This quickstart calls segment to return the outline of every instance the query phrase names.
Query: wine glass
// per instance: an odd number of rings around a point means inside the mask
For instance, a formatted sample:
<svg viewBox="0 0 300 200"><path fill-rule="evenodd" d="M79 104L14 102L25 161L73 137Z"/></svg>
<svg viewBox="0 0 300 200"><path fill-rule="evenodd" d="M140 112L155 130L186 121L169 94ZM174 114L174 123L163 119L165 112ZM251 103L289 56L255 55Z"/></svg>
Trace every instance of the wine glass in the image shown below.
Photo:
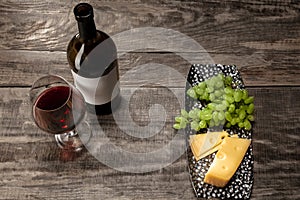
<svg viewBox="0 0 300 200"><path fill-rule="evenodd" d="M74 151L81 151L85 142L87 142L91 135L89 124L84 120L86 111L86 108L84 99L80 92L63 78L56 75L47 75L36 80L33 84L30 91L30 100L32 104L32 116L37 126L44 131L55 135L55 138L59 147Z"/></svg>

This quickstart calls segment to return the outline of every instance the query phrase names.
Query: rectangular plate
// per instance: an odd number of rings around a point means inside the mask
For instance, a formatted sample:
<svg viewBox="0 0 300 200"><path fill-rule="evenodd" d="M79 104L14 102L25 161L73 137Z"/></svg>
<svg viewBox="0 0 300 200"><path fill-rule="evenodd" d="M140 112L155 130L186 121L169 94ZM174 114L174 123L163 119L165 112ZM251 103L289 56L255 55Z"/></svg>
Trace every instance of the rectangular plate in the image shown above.
<svg viewBox="0 0 300 200"><path fill-rule="evenodd" d="M205 175L214 159L216 153L211 154L197 161L195 159L189 145L188 139L190 134L199 134L204 133L207 129L200 132L195 132L188 127L186 128L187 144L187 154L188 166L191 180L195 193L198 198L208 198L231 199L250 199L253 185L253 157L252 146L251 144L239 167L231 179L225 187L221 188L205 183L204 180ZM186 91L191 87L216 75L222 73L226 76L231 76L233 79L233 88L237 88L244 89L245 87L242 78L235 65L225 65L215 64L207 65L195 64L191 66L187 79ZM231 135L236 134L241 138L252 139L252 130L247 130L236 127L234 127L225 130ZM186 110L188 111L196 107L200 109L205 106L203 103L197 100L193 99L186 94L185 100ZM221 130L211 130L209 131L219 131Z"/></svg>

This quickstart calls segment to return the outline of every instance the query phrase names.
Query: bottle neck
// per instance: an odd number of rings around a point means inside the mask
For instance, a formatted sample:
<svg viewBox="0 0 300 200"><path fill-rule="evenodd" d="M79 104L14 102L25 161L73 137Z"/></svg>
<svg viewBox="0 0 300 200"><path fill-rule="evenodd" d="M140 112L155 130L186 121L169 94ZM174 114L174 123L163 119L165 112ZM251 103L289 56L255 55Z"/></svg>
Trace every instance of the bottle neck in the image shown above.
<svg viewBox="0 0 300 200"><path fill-rule="evenodd" d="M91 20L78 21L78 26L79 34L80 38L84 41L87 41L92 39L96 37L97 32L95 24L93 19L89 19Z"/></svg>

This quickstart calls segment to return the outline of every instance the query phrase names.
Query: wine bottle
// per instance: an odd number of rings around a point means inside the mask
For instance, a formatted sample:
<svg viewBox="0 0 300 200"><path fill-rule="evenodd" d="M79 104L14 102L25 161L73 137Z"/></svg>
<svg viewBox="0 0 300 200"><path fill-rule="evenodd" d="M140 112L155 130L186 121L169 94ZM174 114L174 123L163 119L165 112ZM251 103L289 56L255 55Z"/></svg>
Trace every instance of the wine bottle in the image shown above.
<svg viewBox="0 0 300 200"><path fill-rule="evenodd" d="M109 114L115 109L116 109L120 101L119 77L117 56L117 52L115 44L111 38L105 33L96 29L94 19L93 8L90 4L84 3L77 4L74 9L74 14L77 21L79 33L76 34L71 40L68 45L67 52L67 56L73 77L75 85L84 96L87 106L87 110L98 115Z"/></svg>

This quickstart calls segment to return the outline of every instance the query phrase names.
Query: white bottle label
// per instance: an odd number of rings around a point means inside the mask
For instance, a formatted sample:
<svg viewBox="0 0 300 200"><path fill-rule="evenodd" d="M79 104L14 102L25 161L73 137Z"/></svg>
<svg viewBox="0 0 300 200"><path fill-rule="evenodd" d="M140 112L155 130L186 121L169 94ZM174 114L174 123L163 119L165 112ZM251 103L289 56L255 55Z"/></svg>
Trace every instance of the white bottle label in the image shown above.
<svg viewBox="0 0 300 200"><path fill-rule="evenodd" d="M93 105L101 105L109 102L113 100L118 94L120 90L119 91L119 87L118 74L117 67L114 67L114 69L104 76L96 78L89 78L83 77L77 74L72 70L71 70L74 80L75 87L81 92L84 97L86 102Z"/></svg>

